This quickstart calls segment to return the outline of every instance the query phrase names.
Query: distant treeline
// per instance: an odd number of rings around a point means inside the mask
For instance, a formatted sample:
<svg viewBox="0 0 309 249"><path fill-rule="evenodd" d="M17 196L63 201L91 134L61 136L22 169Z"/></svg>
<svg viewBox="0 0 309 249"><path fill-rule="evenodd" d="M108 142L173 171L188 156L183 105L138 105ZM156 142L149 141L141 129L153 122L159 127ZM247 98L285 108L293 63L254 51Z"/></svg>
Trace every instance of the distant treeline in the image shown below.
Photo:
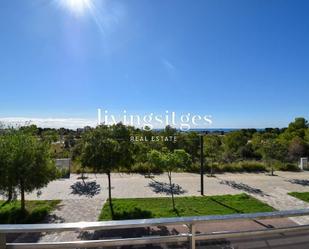
<svg viewBox="0 0 309 249"><path fill-rule="evenodd" d="M154 168L149 161L149 153L154 150L161 152L167 151L172 152L179 149L183 150L191 156L191 164L181 170L197 172L200 166L201 148L201 135L204 138L203 151L206 167L209 172L236 171L260 171L272 169L289 170L296 170L297 163L301 157L305 157L309 156L309 134L308 121L304 118L297 118L286 128L245 129L235 130L229 129L199 130L183 132L168 126L164 129L160 130L144 130L128 126L124 126L130 135L130 143L132 143L133 157L130 167L123 168L119 167L120 171L145 173L150 171L159 172L165 171L157 167ZM52 156L55 158L64 157L72 157L74 164L73 169L78 172L82 170L92 171L86 167L81 168L80 158L83 152L83 136L97 128L85 127L81 129L74 130L62 128L58 129L46 128L39 128L34 125L29 126L18 128L50 143ZM119 136L111 139L120 140L125 138ZM8 129L2 128L0 132L4 133Z"/></svg>

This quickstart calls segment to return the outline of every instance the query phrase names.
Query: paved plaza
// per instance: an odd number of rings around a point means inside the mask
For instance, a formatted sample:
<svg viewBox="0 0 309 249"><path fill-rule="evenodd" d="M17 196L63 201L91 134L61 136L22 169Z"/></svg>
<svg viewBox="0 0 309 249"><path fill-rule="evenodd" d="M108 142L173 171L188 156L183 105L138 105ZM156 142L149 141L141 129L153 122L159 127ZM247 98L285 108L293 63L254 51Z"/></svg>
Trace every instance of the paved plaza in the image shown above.
<svg viewBox="0 0 309 249"><path fill-rule="evenodd" d="M283 210L309 208L309 204L293 197L287 194L289 192L305 192L309 191L309 172L276 172L276 176L271 176L265 173L234 173L218 174L214 177L209 177L205 176L204 180L205 184L205 195L215 195L247 193L279 210ZM98 211L94 212L93 209L100 210L108 195L107 182L107 177L103 174L86 174L85 184L79 179L79 175L72 174L70 179L63 179L51 182L47 187L41 190L38 195L35 191L31 194L27 195L27 199L38 200L47 200L58 199L63 200L62 205L57 211L56 215L67 222L74 221L89 221L97 218ZM148 178L142 175L136 174L122 174L116 173L112 175L112 194L114 198L162 197L169 196L169 192L168 179L166 174L155 175L153 178ZM200 196L200 177L198 174L186 173L173 173L173 181L176 185L176 196ZM309 219L303 217L293 219L300 224L309 224ZM76 211L69 213L68 218L65 209L67 203L75 203L69 210L76 209ZM83 212L79 211L83 208Z"/></svg>
<svg viewBox="0 0 309 249"><path fill-rule="evenodd" d="M291 196L287 195L288 192L305 192L309 191L309 172L276 172L276 176L271 176L264 173L255 174L251 173L240 173L234 174L230 173L222 174L218 174L214 177L209 177L205 176L204 180L205 184L205 195L216 195L246 193L251 195L265 202L279 210L283 210L309 207L309 205ZM95 203L95 200L105 201L108 195L107 182L107 177L103 174L87 174L86 185L79 179L79 175L72 174L70 179L64 179L53 181L47 187L42 189L39 193L35 192L27 195L27 199L36 200L51 200L55 199L66 200L89 200L89 203ZM148 178L142 175L136 174L120 174L116 173L112 175L112 194L114 198L162 197L169 196L169 192L168 179L166 174L156 175L152 178ZM200 177L198 174L184 173L173 173L173 181L176 186L176 196L200 196Z"/></svg>
<svg viewBox="0 0 309 249"><path fill-rule="evenodd" d="M277 176L271 176L264 173L255 174L251 173L235 173L218 174L214 177L204 177L205 187L205 195L211 195L234 194L245 192L255 195L271 195L275 192L290 192L295 191L304 192L309 191L309 172L276 172ZM70 179L64 179L53 181L45 188L41 189L39 193L35 192L27 195L27 199L36 200L48 200L59 199L63 200L70 199L106 199L108 194L107 187L107 177L103 174L85 174L88 178L84 181L88 184L86 189L83 187L82 180L78 179L79 175L72 174ZM112 191L113 197L120 198L154 197L165 196L168 194L165 190L168 179L166 174L156 175L151 179L139 174L124 174L114 173L111 178L112 182ZM173 181L179 188L178 196L200 196L200 177L198 174L186 173L173 173L172 176Z"/></svg>
<svg viewBox="0 0 309 249"><path fill-rule="evenodd" d="M309 205L291 196L287 195L288 192L309 192L309 172L276 172L276 176L271 176L265 173L232 173L218 174L214 177L204 177L205 189L204 191L205 195L239 194L244 192L253 196L265 202L279 210L284 210L302 208L307 208ZM107 183L107 177L103 174L86 174L85 184L79 179L80 175L72 174L70 179L62 179L51 182L48 186L37 192L26 195L26 200L53 200L57 199L66 201L61 204L73 202L78 206L78 201L74 202L74 200L89 200L85 202L92 206L96 203L104 202L107 198L108 194ZM149 178L139 174L126 174L114 173L111 178L112 180L112 197L117 198L165 197L169 195L168 178L166 174L162 174ZM176 187L176 196L200 196L200 175L191 173L173 173L172 177ZM83 220L88 217L86 216L76 220Z"/></svg>
<svg viewBox="0 0 309 249"><path fill-rule="evenodd" d="M252 173L234 173L218 174L214 177L205 176L204 180L205 184L205 195L217 195L246 193L272 206L278 210L283 210L309 208L309 204L288 195L287 192L309 192L309 172L276 172L276 176L271 176L265 173L254 174ZM49 200L58 199L62 200L58 207L51 215L48 222L67 222L90 221L96 221L103 205L107 198L108 192L106 175L100 174L86 174L85 184L79 179L79 175L72 174L70 179L64 179L53 181L46 187L41 189L39 193L34 192L25 196L29 200ZM136 174L120 174L116 173L112 175L112 194L114 198L162 197L169 196L169 192L168 179L166 174L156 175L152 178L148 178L142 175ZM176 186L176 196L200 196L200 177L198 174L186 173L173 173L173 181ZM50 234L40 237L40 241L57 241L74 240L80 237L79 233L66 233L57 234ZM300 217L291 220L300 224L309 224L309 217Z"/></svg>

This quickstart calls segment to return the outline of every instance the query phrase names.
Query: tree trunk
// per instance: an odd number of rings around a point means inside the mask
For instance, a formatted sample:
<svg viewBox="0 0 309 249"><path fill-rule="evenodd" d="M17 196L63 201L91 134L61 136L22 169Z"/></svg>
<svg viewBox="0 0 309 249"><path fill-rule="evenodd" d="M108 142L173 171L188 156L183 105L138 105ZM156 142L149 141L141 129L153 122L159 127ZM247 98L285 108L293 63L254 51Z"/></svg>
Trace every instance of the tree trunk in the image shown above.
<svg viewBox="0 0 309 249"><path fill-rule="evenodd" d="M82 181L84 185L85 187L86 185L84 173L84 170L83 168L81 175Z"/></svg>
<svg viewBox="0 0 309 249"><path fill-rule="evenodd" d="M172 199L173 210L176 210L175 206L174 195L172 182L171 175L173 173L169 172L168 175L170 186L170 188Z"/></svg>
<svg viewBox="0 0 309 249"><path fill-rule="evenodd" d="M25 212L25 196L24 183L22 179L20 183L21 199L21 211L24 212Z"/></svg>
<svg viewBox="0 0 309 249"><path fill-rule="evenodd" d="M272 165L271 168L271 175L274 176L274 169Z"/></svg>
<svg viewBox="0 0 309 249"><path fill-rule="evenodd" d="M112 201L111 188L111 177L110 172L107 173L108 177L108 183L109 199L110 210L111 212L112 218L114 218L114 213Z"/></svg>
<svg viewBox="0 0 309 249"><path fill-rule="evenodd" d="M211 160L210 164L211 162L210 175L212 178L213 176L213 162Z"/></svg>
<svg viewBox="0 0 309 249"><path fill-rule="evenodd" d="M271 167L271 176L274 176L274 170L273 165L271 161L268 162L270 169Z"/></svg>
<svg viewBox="0 0 309 249"><path fill-rule="evenodd" d="M8 196L7 203L11 202L13 198L13 190L12 186L9 186L8 192Z"/></svg>

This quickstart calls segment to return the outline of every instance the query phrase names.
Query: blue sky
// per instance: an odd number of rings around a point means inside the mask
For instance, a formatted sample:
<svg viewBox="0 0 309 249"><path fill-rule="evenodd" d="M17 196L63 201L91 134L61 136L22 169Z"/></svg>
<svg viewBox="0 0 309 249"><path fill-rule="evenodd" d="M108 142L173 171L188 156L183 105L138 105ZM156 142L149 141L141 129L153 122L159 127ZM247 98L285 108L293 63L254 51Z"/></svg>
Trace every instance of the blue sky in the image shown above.
<svg viewBox="0 0 309 249"><path fill-rule="evenodd" d="M309 2L305 0L195 0L89 0L91 8L73 9L66 2L75 0L5 0L0 2L0 118L11 117L42 118L75 118L96 119L96 108L106 109L116 114L126 110L133 113L163 112L167 110L182 113L190 112L205 115L212 115L213 127L254 127L285 126L297 116L309 117L309 14Z"/></svg>

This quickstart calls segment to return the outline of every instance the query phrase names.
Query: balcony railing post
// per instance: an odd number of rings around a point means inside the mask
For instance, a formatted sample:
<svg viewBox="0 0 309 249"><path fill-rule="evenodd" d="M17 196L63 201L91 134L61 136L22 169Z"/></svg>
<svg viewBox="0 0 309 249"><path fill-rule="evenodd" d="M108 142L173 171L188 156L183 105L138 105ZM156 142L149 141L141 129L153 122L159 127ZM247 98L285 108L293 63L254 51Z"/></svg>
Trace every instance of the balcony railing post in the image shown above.
<svg viewBox="0 0 309 249"><path fill-rule="evenodd" d="M191 224L190 227L190 235L191 233L190 238L190 242L189 240L190 245L190 249L195 249L196 247L196 237L195 239L196 231L195 224Z"/></svg>
<svg viewBox="0 0 309 249"><path fill-rule="evenodd" d="M0 249L6 249L6 235L4 233L0 233Z"/></svg>

